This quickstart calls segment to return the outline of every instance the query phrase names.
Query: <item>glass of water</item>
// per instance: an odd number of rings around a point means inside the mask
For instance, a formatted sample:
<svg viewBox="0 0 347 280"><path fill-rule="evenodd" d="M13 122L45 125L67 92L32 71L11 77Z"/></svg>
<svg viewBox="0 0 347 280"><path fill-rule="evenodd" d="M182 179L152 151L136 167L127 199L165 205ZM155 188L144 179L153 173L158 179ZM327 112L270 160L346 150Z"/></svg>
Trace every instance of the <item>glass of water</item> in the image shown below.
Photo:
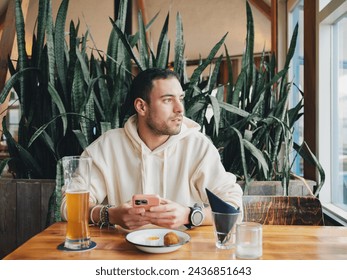
<svg viewBox="0 0 347 280"><path fill-rule="evenodd" d="M237 225L236 230L236 257L244 259L256 259L262 256L262 225L258 223L254 222L244 222Z"/></svg>

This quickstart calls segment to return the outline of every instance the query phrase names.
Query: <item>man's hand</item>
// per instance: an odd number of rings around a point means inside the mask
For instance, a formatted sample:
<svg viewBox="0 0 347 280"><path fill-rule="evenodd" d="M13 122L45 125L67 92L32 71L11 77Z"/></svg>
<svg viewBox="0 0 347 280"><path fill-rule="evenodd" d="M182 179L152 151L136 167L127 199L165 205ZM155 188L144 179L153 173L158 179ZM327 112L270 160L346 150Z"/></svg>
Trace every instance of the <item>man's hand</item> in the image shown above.
<svg viewBox="0 0 347 280"><path fill-rule="evenodd" d="M126 203L117 207L113 207L109 208L108 213L109 211L109 220L111 224L116 224L126 229L135 229L140 227L151 223L151 218L145 216L145 209L143 208L133 208L131 204L132 203Z"/></svg>
<svg viewBox="0 0 347 280"><path fill-rule="evenodd" d="M152 206L149 210L144 213L144 217L149 218L151 223L162 227L171 228L178 228L178 227L189 223L189 215L190 211L189 207L183 206L175 202L165 199L161 198L159 206Z"/></svg>

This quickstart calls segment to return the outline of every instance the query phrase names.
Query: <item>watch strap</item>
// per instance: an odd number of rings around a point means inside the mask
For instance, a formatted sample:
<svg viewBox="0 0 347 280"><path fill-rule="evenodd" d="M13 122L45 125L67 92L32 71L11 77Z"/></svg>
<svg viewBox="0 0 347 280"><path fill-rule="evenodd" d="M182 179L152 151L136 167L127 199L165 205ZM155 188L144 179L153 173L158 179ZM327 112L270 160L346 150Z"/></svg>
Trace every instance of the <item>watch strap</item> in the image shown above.
<svg viewBox="0 0 347 280"><path fill-rule="evenodd" d="M193 207L189 207L190 209L189 218L189 222L190 223L183 225L189 229L191 229L193 226L191 219L191 216L194 209Z"/></svg>

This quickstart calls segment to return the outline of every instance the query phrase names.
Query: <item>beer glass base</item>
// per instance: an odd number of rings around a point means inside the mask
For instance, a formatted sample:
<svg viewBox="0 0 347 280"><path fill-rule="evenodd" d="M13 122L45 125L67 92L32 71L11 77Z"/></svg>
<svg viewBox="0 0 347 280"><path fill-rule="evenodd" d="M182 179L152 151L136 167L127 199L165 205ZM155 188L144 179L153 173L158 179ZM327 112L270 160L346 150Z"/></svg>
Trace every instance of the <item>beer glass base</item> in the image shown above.
<svg viewBox="0 0 347 280"><path fill-rule="evenodd" d="M66 239L64 245L67 249L76 250L88 249L90 246L90 238L86 239L82 239L84 240L78 239L76 240Z"/></svg>
<svg viewBox="0 0 347 280"><path fill-rule="evenodd" d="M63 242L57 246L57 249L63 251L70 251L79 252L88 251L94 249L96 247L96 243L92 241L90 241L90 243L89 247L80 249L72 249L65 247L65 242Z"/></svg>

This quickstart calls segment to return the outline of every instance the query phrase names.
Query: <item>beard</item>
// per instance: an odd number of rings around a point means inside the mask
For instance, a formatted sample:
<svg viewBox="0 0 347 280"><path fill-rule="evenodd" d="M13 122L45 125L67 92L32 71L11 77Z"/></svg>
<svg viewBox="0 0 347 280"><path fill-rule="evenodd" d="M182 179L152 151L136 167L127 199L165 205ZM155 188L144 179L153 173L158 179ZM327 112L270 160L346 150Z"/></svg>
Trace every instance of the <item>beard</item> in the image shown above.
<svg viewBox="0 0 347 280"><path fill-rule="evenodd" d="M183 116L180 114L166 120L166 121L162 120L159 122L150 114L146 120L147 125L154 134L159 135L166 135L170 136L172 135L176 135L180 133L183 120ZM179 119L180 121L176 120Z"/></svg>

